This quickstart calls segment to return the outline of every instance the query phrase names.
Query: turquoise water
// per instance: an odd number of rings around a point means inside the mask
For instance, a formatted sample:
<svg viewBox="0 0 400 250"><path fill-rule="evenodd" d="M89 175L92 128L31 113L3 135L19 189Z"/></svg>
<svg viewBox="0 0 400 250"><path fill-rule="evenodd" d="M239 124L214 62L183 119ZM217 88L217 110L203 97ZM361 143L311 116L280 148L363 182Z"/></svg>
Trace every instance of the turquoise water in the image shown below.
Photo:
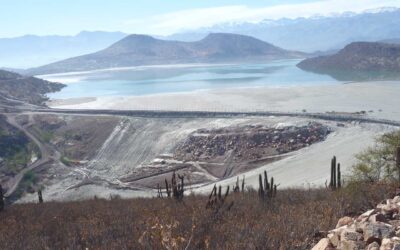
<svg viewBox="0 0 400 250"><path fill-rule="evenodd" d="M276 86L314 85L329 84L336 84L340 82L329 76L316 74L304 71L295 66L300 60L283 60L262 64L218 65L198 65L151 67L141 67L119 70L113 70L95 71L76 74L53 75L45 76L44 79L69 83L62 91L50 94L50 98L58 99L84 97L118 96L160 94L164 93L187 92L199 90L222 89L243 87Z"/></svg>

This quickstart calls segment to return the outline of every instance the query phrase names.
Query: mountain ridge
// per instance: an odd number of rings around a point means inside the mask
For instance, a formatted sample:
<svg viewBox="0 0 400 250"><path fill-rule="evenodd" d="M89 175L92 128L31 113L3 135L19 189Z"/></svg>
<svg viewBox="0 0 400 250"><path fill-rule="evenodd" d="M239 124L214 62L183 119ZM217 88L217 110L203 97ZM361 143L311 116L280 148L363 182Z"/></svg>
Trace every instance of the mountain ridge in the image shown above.
<svg viewBox="0 0 400 250"><path fill-rule="evenodd" d="M109 68L161 64L203 63L242 62L247 61L256 62L277 59L298 58L302 58L306 55L300 52L284 50L264 41L247 36L228 33L213 33L198 41L194 42L188 42L165 40L158 39L148 35L133 34L126 37L106 48L94 53L67 59L62 61L27 70L27 74L44 74L91 70Z"/></svg>
<svg viewBox="0 0 400 250"><path fill-rule="evenodd" d="M375 9L365 11L361 13L342 13L338 15L324 16L315 16L307 18L302 17L294 19L284 18L275 20L269 19L265 19L257 23L245 22L235 23L219 24L209 27L174 34L166 37L166 39L189 41L202 38L211 32L228 32L252 36L259 39L271 42L271 43L289 50L303 51L309 53L317 51L337 50L352 42L359 41L368 41L373 42L400 36L400 27L396 24L400 22L400 8L388 8L378 11Z"/></svg>

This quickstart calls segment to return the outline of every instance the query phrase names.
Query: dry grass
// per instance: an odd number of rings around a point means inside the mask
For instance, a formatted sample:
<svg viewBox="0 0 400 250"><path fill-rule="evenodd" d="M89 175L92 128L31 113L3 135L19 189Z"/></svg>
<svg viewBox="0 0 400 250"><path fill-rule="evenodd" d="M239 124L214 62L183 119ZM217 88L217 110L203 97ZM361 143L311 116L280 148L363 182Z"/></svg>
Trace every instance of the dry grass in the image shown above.
<svg viewBox="0 0 400 250"><path fill-rule="evenodd" d="M208 197L200 196L188 196L181 202L166 198L119 200L94 200L78 202L12 205L0 214L0 249L166 249L310 249L310 245L317 240L316 233L328 230L335 226L338 219L343 216L357 214L379 202L384 198L393 194L394 188L389 185L371 185L363 184L350 187L334 192L322 189L306 190L281 190L273 201L260 202L256 192L229 194L226 204L234 201L234 205L227 211L226 206L217 212L212 209L205 209Z"/></svg>

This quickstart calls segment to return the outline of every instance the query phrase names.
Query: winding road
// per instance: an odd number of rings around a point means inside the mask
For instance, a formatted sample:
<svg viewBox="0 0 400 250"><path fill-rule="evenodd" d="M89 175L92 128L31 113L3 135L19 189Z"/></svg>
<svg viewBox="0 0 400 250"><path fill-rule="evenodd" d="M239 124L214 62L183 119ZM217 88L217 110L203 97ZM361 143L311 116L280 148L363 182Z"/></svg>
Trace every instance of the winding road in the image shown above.
<svg viewBox="0 0 400 250"><path fill-rule="evenodd" d="M8 123L24 133L32 142L36 144L40 152L41 156L38 160L29 165L7 182L5 186L9 187L8 188L6 194L5 192L5 197L10 197L17 189L19 184L22 180L25 174L30 171L43 165L52 162L57 156L49 147L44 144L31 133L27 129L20 125L18 123L15 119L15 116L11 115L6 115Z"/></svg>

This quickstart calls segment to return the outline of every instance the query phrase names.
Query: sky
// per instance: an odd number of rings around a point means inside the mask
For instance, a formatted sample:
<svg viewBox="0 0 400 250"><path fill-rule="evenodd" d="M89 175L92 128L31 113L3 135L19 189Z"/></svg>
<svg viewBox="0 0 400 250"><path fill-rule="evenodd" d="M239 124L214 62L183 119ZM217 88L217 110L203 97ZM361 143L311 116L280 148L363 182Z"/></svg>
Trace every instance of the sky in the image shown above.
<svg viewBox="0 0 400 250"><path fill-rule="evenodd" d="M41 35L74 35L84 30L91 31L99 30L108 31L122 31L128 33L135 33L157 35L167 35L175 33L224 23L237 22L258 22L264 19L271 19L309 17L319 15L325 16L349 11L358 13L366 10L387 7L400 7L400 0L0 0L1 13L0 18L0 37L14 37L28 34Z"/></svg>

